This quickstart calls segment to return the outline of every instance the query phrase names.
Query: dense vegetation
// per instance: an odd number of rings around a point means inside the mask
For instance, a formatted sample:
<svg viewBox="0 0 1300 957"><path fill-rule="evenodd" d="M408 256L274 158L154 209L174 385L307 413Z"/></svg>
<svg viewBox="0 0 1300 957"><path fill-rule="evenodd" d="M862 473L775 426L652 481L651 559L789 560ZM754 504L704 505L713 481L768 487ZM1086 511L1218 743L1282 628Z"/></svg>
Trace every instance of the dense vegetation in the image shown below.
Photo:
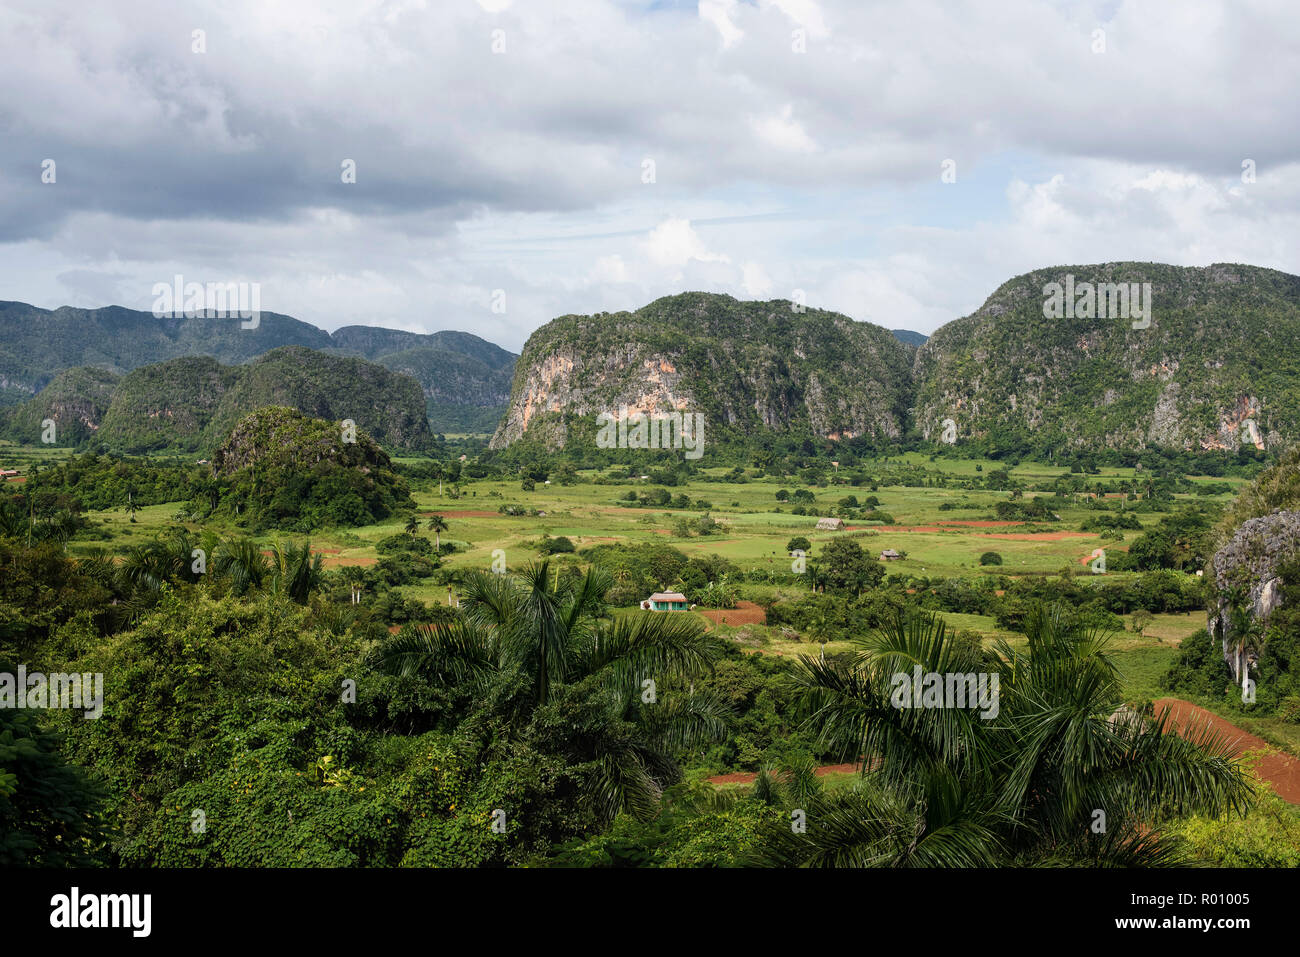
<svg viewBox="0 0 1300 957"><path fill-rule="evenodd" d="M216 482L204 489L194 501L196 508L207 507L204 514L221 513L236 516L240 523L257 528L284 528L310 530L324 526L370 524L414 505L404 480L394 474L389 457L362 429L351 436L338 423L309 418L292 409L267 407L241 420L213 455L212 472Z"/></svg>
<svg viewBox="0 0 1300 957"><path fill-rule="evenodd" d="M111 384L91 368L62 373L45 391L8 413L7 432L20 441L36 442L45 419L53 419L57 429L54 444L82 444L134 453L164 449L192 451L213 449L241 417L266 406L288 406L318 417L352 420L391 447L423 449L432 444L422 396L416 382L365 360L336 356L297 347L273 350L242 366L226 367L208 357L186 357L135 369ZM82 400L75 399L69 390L88 382L97 385Z"/></svg>
<svg viewBox="0 0 1300 957"><path fill-rule="evenodd" d="M1072 450L1236 448L1254 443L1243 426L1248 419L1269 448L1295 438L1300 421L1300 277L1256 267L1224 264L1195 268L1129 262L1044 269L1008 280L973 315L941 326L917 352L915 418L917 430L934 440L944 419L954 419L958 441L983 451L1008 450L1043 456ZM1043 288L1069 274L1079 283L1151 283L1150 327L1136 329L1124 318L1045 318Z"/></svg>
<svg viewBox="0 0 1300 957"><path fill-rule="evenodd" d="M911 350L885 329L820 310L794 311L788 301L745 302L723 295L689 293L660 299L634 312L557 318L531 334L518 363L511 405L492 443L501 448L526 435L551 448L571 442L595 449L595 415L618 410L625 404L640 408L683 409L706 416L706 442L743 443L755 431L777 431L797 435L898 437L903 432L909 401Z"/></svg>
<svg viewBox="0 0 1300 957"><path fill-rule="evenodd" d="M485 409L506 404L514 355L469 333L447 331L425 334L354 325L330 333L290 317L264 312L255 328L243 328L239 318L164 317L122 308L44 310L18 302L0 302L0 406L25 402L64 370L87 366L75 382L65 381L9 428L21 433L21 441L34 442L38 433L30 427L46 415L28 421L38 411L61 410L70 394L78 404L104 394L103 383L84 382L183 357L209 357L224 365L239 365L285 346L361 357L416 378L427 399L441 414L430 423L436 431L458 432ZM371 407L360 393L350 415L380 436L387 434L379 418L380 407ZM158 447L160 429L141 429L139 423L125 428L121 447ZM67 439L78 442L77 417L65 411L59 423L71 431ZM317 415L332 415L325 408L301 405L302 410ZM176 388L166 394L179 414ZM277 404L292 404L283 393L273 398ZM131 402L122 409L127 417L137 406ZM254 392L271 388L273 380L263 382ZM187 442L178 434L173 441L179 447ZM332 401L347 401L336 392Z"/></svg>

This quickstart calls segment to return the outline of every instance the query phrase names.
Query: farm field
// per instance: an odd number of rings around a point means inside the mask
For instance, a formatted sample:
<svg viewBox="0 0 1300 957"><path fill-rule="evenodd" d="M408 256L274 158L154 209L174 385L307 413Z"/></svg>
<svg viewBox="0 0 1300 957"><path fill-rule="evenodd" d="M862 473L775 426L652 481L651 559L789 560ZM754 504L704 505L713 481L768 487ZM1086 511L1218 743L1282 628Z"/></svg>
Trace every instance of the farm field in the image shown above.
<svg viewBox="0 0 1300 957"><path fill-rule="evenodd" d="M601 543L668 542L688 554L717 554L745 569L790 567L785 545L792 536L806 536L813 544L812 554L835 537L852 537L873 554L892 548L906 557L889 563L890 573L932 577L1055 575L1068 566L1088 575L1090 558L1097 548L1125 549L1124 540L1113 533L1081 532L1078 524L1094 513L1082 505L1057 507L1062 521L1031 526L992 518L994 505L1009 498L1009 493L918 487L881 487L873 494L881 501L877 509L893 517L894 525L849 521L845 531L821 531L816 528L819 514L797 515L775 501L775 492L792 484L766 479L741 483L696 481L670 488L670 492L710 503L708 511L723 527L711 535L678 540L672 530L677 520L699 518L701 509L635 508L617 504L628 489L649 487L649 483L549 485L524 493L514 481L465 481L456 494L424 483L412 490L420 517L441 514L450 527L443 537L459 547L444 563L454 569L490 568L495 550L504 550L508 568L538 557L531 544L544 535L569 537L578 550ZM401 530L404 518L384 523L345 530L321 530L310 537L329 567L375 561L374 543ZM172 525L196 525L175 520L175 505L143 506L132 524L121 509L89 514L113 533L113 543L127 544ZM810 510L822 507L828 514L841 496L864 491L843 485L817 490ZM1020 465L1012 473L1023 472L1025 478L1050 479L1069 473L1044 466ZM997 551L1004 560L999 568L980 568L979 558L985 551ZM522 506L538 514L511 516L498 511L505 504ZM959 474L979 463L941 462ZM1125 470L1103 470L1095 479L1119 477ZM941 510L944 504L972 505L970 510ZM1197 501L1229 501L1231 496L1197 497ZM1159 516L1144 515L1147 524Z"/></svg>

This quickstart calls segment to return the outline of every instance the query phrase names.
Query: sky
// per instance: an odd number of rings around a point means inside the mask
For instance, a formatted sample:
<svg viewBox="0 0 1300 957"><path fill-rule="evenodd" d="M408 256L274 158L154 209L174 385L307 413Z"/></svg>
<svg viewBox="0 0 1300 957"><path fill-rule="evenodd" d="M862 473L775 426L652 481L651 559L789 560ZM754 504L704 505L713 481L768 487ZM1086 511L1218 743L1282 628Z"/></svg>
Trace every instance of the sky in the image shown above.
<svg viewBox="0 0 1300 957"><path fill-rule="evenodd" d="M1291 0L1152 0L1108 3L821 0L315 0L129 0L6 0L0 11L0 298L45 306L152 308L154 284L174 281L259 283L262 307L331 329L357 323L420 331L464 329L518 352L532 331L558 315L635 309L661 296L701 289L747 299L795 299L879 325L926 332L973 311L1006 279L1044 266L1138 260L1196 266L1235 261L1300 273L1300 5Z"/></svg>

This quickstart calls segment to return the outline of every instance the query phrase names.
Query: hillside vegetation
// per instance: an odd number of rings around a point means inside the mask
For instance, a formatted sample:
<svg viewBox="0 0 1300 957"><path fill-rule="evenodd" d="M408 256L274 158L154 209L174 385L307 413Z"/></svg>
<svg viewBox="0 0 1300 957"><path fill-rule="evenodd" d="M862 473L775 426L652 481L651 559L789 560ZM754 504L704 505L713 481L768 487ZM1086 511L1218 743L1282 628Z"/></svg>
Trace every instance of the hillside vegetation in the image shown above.
<svg viewBox="0 0 1300 957"><path fill-rule="evenodd" d="M1076 449L1142 449L1148 446L1190 450L1271 448L1296 435L1300 419L1300 277L1250 266L1224 265L1196 268L1129 262L1043 269L1007 281L972 315L941 327L916 353L915 425L926 438L939 439L945 418L955 421L957 442L1024 453ZM1120 318L1044 318L1045 286L1063 282L1069 274L1075 283L1151 283L1150 326L1133 329L1135 320Z"/></svg>
<svg viewBox="0 0 1300 957"><path fill-rule="evenodd" d="M348 326L331 333L292 317L262 311L256 327L246 329L238 318L164 317L115 306L98 309L43 309L19 302L0 302L0 407L30 399L64 370L85 365L116 374L182 357L209 357L224 365L242 364L281 347L294 346L381 362L392 353L420 352L419 362L405 358L383 365L416 377L430 405L443 417L432 422L437 431L456 431L468 420L481 420L484 409L499 409L506 404L515 355L472 334L448 330L425 334L366 326Z"/></svg>
<svg viewBox="0 0 1300 957"><path fill-rule="evenodd" d="M300 347L285 347L268 353L243 366L225 366L210 357L185 357L136 369L120 378L94 368L63 371L42 393L8 413L6 432L19 441L35 442L41 422L49 417L57 423L57 445L89 441L130 452L170 449L194 451L215 448L241 417L266 406L287 406L319 418L336 420L351 419L382 443L399 448L426 448L431 441L422 391L415 380L363 359L331 355Z"/></svg>
<svg viewBox="0 0 1300 957"><path fill-rule="evenodd" d="M689 293L660 299L634 312L560 317L537 330L528 340L516 368L509 410L491 444L503 448L528 433L551 447L563 446L570 437L594 443L595 416L602 412L679 410L705 414L710 442L743 441L758 432L783 431L834 438L850 438L862 435L900 437L905 429L910 389L911 350L885 329L822 310L794 311L788 301L743 302L724 295Z"/></svg>

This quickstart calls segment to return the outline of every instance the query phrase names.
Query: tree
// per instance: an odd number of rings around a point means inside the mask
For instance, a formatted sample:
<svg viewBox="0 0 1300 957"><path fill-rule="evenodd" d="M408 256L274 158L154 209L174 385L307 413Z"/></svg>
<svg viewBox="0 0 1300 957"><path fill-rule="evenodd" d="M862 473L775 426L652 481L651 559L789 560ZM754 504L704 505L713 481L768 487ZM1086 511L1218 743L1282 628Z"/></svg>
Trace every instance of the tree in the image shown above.
<svg viewBox="0 0 1300 957"><path fill-rule="evenodd" d="M811 550L812 545L809 539L803 536L796 536L789 541L787 545L787 552L793 552L797 550L801 550L806 554Z"/></svg>
<svg viewBox="0 0 1300 957"><path fill-rule="evenodd" d="M346 566L340 569L342 580L350 586L350 592L351 604L359 604L365 581L365 570L359 566Z"/></svg>
<svg viewBox="0 0 1300 957"><path fill-rule="evenodd" d="M67 762L60 751L60 736L41 727L41 719L31 711L0 708L0 867L89 867L102 862L101 855L107 837L99 808L103 793L80 768Z"/></svg>
<svg viewBox="0 0 1300 957"><path fill-rule="evenodd" d="M539 721L555 708L574 709L570 734L581 731L573 759L589 762L588 803L606 820L623 808L643 817L654 813L663 784L677 772L671 756L677 747L713 740L721 735L726 709L712 696L682 685L708 672L721 653L695 616L643 613L608 621L599 617L613 578L598 565L579 576L552 576L549 561L529 564L518 578L475 571L467 574L460 612L452 622L418 626L391 639L378 655L379 668L391 674L421 676L431 682L485 694L506 676L520 675L530 690L523 718Z"/></svg>
<svg viewBox="0 0 1300 957"><path fill-rule="evenodd" d="M211 562L213 574L229 581L233 593L240 596L253 588L260 588L270 571L268 562L258 546L249 537L223 541L216 549Z"/></svg>
<svg viewBox="0 0 1300 957"><path fill-rule="evenodd" d="M447 531L449 527L444 517L438 513L430 517L426 523L427 530L431 531L435 534L436 544L436 550L439 555L441 554L440 536L442 531Z"/></svg>
<svg viewBox="0 0 1300 957"><path fill-rule="evenodd" d="M407 534L413 537L418 533L420 521L416 515L412 514L408 516L403 528Z"/></svg>
<svg viewBox="0 0 1300 957"><path fill-rule="evenodd" d="M885 576L884 566L877 560L863 551L856 541L845 538L837 538L828 543L821 551L822 580L831 589L859 593L864 590L878 586Z"/></svg>
<svg viewBox="0 0 1300 957"><path fill-rule="evenodd" d="M312 553L309 539L300 545L278 542L272 546L271 575L273 586L283 591L291 600L300 605L307 605L311 592L319 588L323 580L323 561L321 555Z"/></svg>
<svg viewBox="0 0 1300 957"><path fill-rule="evenodd" d="M805 655L796 667L808 724L833 751L862 762L862 779L857 791L821 799L807 809L807 832L793 836L788 826L770 828L757 862L779 866L926 866L1067 865L1156 866L1180 863L1179 849L1162 836L1158 827L1173 814L1244 812L1253 790L1227 742L1207 729L1176 732L1163 717L1124 710L1122 678L1105 652L1106 638L1061 610L1034 606L1026 623L1027 647L1017 649L1000 640L990 652L950 637L940 616L904 612L879 632L854 640L858 653L822 663ZM918 707L900 702L917 666L926 675L986 675L986 696L978 709L942 700Z"/></svg>
<svg viewBox="0 0 1300 957"><path fill-rule="evenodd" d="M992 551L987 551L980 556L979 563L982 566L999 566L1003 564L1003 558L999 553Z"/></svg>
<svg viewBox="0 0 1300 957"><path fill-rule="evenodd" d="M1140 636L1144 636L1145 627L1149 627L1154 620L1154 616L1151 612L1144 608L1138 608L1132 613L1131 618L1132 630Z"/></svg>

